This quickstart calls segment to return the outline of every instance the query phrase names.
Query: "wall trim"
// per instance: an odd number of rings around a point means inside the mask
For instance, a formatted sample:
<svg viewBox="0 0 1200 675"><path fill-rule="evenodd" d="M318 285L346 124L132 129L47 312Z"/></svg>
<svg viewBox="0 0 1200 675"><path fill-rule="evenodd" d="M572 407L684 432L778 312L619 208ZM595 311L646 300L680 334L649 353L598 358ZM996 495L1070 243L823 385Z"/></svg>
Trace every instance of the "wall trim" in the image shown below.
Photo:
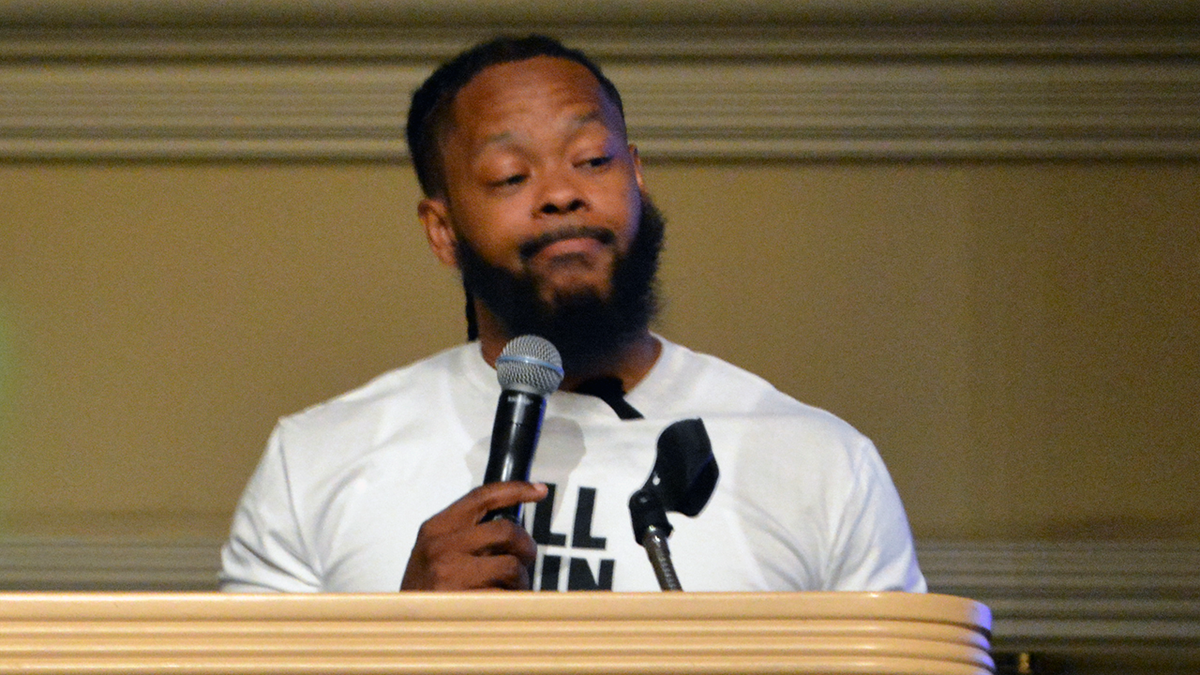
<svg viewBox="0 0 1200 675"><path fill-rule="evenodd" d="M1063 2L1059 0L575 0L567 4L556 0L524 0L517 5L507 0L441 0L435 4L422 0L307 0L300 2L285 0L25 0L0 0L0 24L81 25L311 24L474 25L482 24L501 25L532 18L544 25L574 23L637 25L641 23L687 22L701 24L760 23L967 22L1147 22L1176 23L1200 18L1200 7L1190 0L1089 0L1085 2Z"/></svg>
<svg viewBox="0 0 1200 675"><path fill-rule="evenodd" d="M0 591L216 591L222 541L210 539L168 541L111 538L102 540L63 538L16 537L0 539Z"/></svg>
<svg viewBox="0 0 1200 675"><path fill-rule="evenodd" d="M633 28L569 25L551 31L597 55L625 95L631 136L648 159L687 160L1195 159L1200 156L1200 22L1174 25L1019 25L731 26L654 24ZM46 26L0 28L0 160L164 160L395 161L405 159L402 131L409 93L439 60L496 28L474 25L407 27L98 27L71 29Z"/></svg>
<svg viewBox="0 0 1200 675"><path fill-rule="evenodd" d="M1080 673L1100 668L1120 673L1119 664L1141 672L1155 672L1151 665L1183 672L1200 666L1200 541L982 542L918 541L918 555L932 591L977 599L993 609L993 648L1002 651L1031 651L1062 655L1091 666Z"/></svg>
<svg viewBox="0 0 1200 675"><path fill-rule="evenodd" d="M996 651L1035 651L1112 664L1200 665L1200 542L1179 541L1009 542L920 541L916 548L932 591L979 600L990 606L994 617L992 643ZM160 541L115 540L105 541L25 538L0 540L0 590L145 591L202 591L215 589L221 540Z"/></svg>

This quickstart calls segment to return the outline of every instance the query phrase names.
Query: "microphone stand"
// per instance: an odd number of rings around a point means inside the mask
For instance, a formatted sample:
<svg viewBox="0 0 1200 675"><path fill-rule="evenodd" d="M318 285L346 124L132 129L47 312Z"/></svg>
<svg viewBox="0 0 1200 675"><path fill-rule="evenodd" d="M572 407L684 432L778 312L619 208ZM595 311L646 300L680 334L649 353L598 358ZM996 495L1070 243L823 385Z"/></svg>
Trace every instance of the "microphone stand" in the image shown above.
<svg viewBox="0 0 1200 675"><path fill-rule="evenodd" d="M638 541L646 551L661 589L665 591L683 591L672 562L667 541L673 529L667 518L664 507L654 491L644 486L631 497L629 506L634 524L635 533L642 533Z"/></svg>
<svg viewBox="0 0 1200 675"><path fill-rule="evenodd" d="M667 542L667 534L663 533L658 527L651 526L647 531L641 542L646 551L651 564L653 568L661 590L666 591L683 591L672 563Z"/></svg>
<svg viewBox="0 0 1200 675"><path fill-rule="evenodd" d="M709 500L718 479L719 473L707 433L700 418L674 422L659 435L655 465L646 483L630 497L629 506L635 540L645 549L661 589L665 591L682 591L681 586L671 560L667 540L673 529L667 517L667 511L678 512L690 517L696 516Z"/></svg>

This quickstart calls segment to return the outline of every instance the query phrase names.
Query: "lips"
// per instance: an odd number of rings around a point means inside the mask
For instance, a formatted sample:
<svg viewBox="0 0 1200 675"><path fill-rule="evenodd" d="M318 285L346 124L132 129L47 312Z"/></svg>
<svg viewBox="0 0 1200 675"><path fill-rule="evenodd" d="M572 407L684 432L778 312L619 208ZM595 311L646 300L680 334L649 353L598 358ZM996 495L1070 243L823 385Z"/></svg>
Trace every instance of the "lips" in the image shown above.
<svg viewBox="0 0 1200 675"><path fill-rule="evenodd" d="M542 248L534 257L540 256L547 259L558 259L571 256L588 254L601 250L604 245L595 238L574 238L558 240Z"/></svg>
<svg viewBox="0 0 1200 675"><path fill-rule="evenodd" d="M528 261L542 253L555 257L565 255L580 254L595 250L597 245L608 246L615 242L616 238L612 231L604 228L584 226L569 226L544 233L522 244L519 251L523 260Z"/></svg>

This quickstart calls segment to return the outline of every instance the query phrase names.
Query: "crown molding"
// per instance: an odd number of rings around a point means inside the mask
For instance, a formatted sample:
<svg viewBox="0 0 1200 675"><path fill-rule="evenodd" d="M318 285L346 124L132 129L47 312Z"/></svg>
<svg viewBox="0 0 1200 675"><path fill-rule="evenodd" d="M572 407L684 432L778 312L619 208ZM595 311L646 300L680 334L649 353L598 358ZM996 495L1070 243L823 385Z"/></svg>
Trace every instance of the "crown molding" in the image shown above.
<svg viewBox="0 0 1200 675"><path fill-rule="evenodd" d="M758 23L1052 22L1175 22L1200 20L1200 7L1189 0L1088 0L1082 3L1051 0L578 0L568 3L550 0L441 0L436 3L413 0L0 0L0 23L14 24L127 25L298 24L505 25L517 20L536 20L544 25L572 23L603 24L685 23L704 24Z"/></svg>
<svg viewBox="0 0 1200 675"><path fill-rule="evenodd" d="M969 25L764 26L650 25L635 27L565 25L552 32L597 57L624 94L631 137L648 159L783 160L893 159L1127 159L1200 157L1200 25ZM404 159L403 126L409 93L442 59L495 30L486 26L224 27L110 26L71 28L45 26L0 28L0 160L325 160L392 161Z"/></svg>

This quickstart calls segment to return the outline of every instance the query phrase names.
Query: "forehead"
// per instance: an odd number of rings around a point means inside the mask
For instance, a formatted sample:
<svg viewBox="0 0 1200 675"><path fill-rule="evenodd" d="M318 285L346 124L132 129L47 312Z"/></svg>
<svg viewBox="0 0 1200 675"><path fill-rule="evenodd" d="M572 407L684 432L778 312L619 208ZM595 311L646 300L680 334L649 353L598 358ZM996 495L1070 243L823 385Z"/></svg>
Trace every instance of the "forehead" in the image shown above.
<svg viewBox="0 0 1200 675"><path fill-rule="evenodd" d="M537 118L557 115L598 116L598 120L615 129L622 128L619 111L588 68L576 62L558 57L539 56L529 59L490 66L481 71L463 87L453 101L450 118L450 135L484 136L508 131L507 126L517 123L522 118L536 122Z"/></svg>

